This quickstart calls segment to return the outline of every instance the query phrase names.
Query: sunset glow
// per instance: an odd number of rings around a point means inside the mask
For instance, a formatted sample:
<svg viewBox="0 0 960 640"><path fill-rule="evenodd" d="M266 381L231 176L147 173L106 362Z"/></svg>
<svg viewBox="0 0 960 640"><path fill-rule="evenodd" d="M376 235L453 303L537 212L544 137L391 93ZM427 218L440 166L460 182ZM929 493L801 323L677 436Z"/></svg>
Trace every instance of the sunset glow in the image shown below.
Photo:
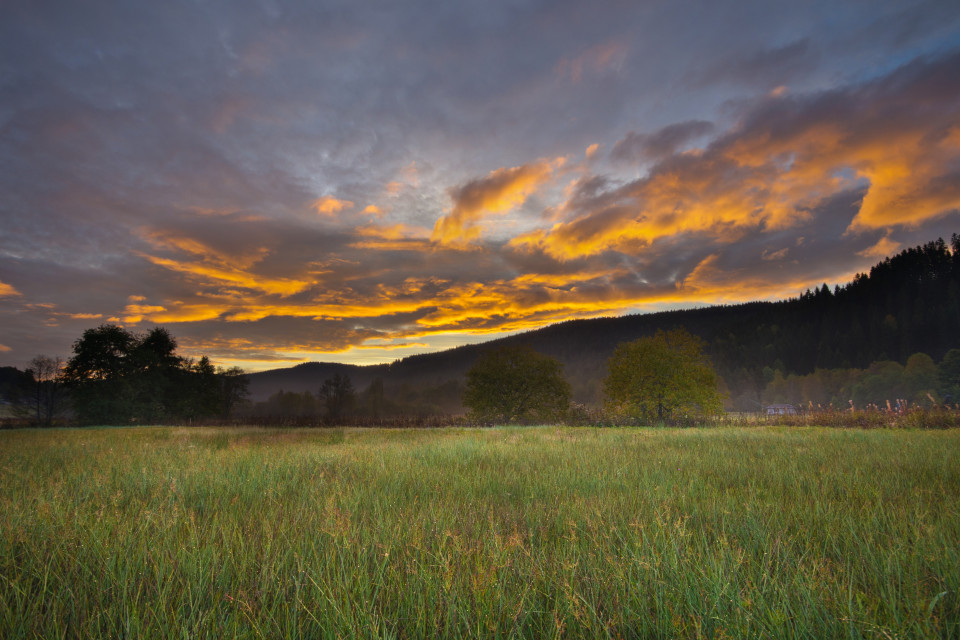
<svg viewBox="0 0 960 640"><path fill-rule="evenodd" d="M183 354L256 370L316 360L373 364L574 319L795 296L809 287L846 281L899 248L960 231L960 11L950 4L888 1L835 10L834 4L742 2L713 6L552 3L520 7L495 1L438 14L426 3L407 3L386 9L217 5L144 4L99 12L65 2L52 12L26 2L0 9L0 353L4 364L22 366L38 353L65 356L83 329L112 321L138 331L162 324L179 339Z"/></svg>

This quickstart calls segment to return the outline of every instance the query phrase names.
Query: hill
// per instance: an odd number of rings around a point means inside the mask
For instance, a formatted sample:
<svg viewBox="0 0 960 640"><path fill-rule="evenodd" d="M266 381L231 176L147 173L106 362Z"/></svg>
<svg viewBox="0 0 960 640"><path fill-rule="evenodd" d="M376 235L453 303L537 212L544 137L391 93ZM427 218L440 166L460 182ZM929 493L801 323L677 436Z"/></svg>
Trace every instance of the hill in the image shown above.
<svg viewBox="0 0 960 640"><path fill-rule="evenodd" d="M846 285L830 290L826 285L795 298L776 302L758 302L638 315L570 321L481 344L463 346L441 352L408 357L390 364L363 367L328 363L309 363L250 375L252 399L262 400L279 390L315 393L324 380L337 373L350 376L359 391L378 378L384 383L385 396L399 400L441 389L441 405L456 408L455 391L482 350L505 344L525 344L562 362L577 401L593 405L601 401L601 387L608 359L618 344L652 334L657 330L680 326L701 337L732 398L757 399L772 371L803 375L819 369L864 368L876 361L893 360L904 364L911 354L923 352L938 360L951 348L960 347L960 236L954 234L949 245L941 239L903 251L881 262Z"/></svg>

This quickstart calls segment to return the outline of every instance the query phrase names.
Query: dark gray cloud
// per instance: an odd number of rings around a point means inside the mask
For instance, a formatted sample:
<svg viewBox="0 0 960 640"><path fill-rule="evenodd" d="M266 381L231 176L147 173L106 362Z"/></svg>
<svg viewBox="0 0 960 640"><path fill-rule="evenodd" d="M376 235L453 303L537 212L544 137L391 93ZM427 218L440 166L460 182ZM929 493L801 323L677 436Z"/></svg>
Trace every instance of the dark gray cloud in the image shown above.
<svg viewBox="0 0 960 640"><path fill-rule="evenodd" d="M803 77L815 71L821 63L821 55L808 36L785 44L742 53L737 52L708 64L693 74L693 81L701 84L730 83L752 87L771 88L789 84L798 77Z"/></svg>
<svg viewBox="0 0 960 640"><path fill-rule="evenodd" d="M611 157L616 160L637 162L648 161L658 161L674 154L686 144L710 133L714 128L713 123L700 120L694 120L669 125L651 134L642 134L630 131L623 139L616 142L611 151Z"/></svg>

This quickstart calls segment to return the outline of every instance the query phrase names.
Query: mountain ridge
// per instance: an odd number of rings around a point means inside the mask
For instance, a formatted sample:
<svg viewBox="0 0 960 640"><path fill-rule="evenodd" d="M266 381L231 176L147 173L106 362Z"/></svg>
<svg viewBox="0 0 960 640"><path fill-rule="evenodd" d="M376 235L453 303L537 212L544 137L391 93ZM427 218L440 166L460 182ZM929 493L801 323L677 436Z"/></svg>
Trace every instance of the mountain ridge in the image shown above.
<svg viewBox="0 0 960 640"><path fill-rule="evenodd" d="M701 338L732 398L759 393L770 370L804 375L820 368L863 368L878 360L904 361L915 352L923 352L938 360L951 348L960 346L960 236L954 234L949 245L941 239L905 250L874 265L868 273L859 274L850 282L831 290L825 285L794 298L777 301L757 301L650 313L571 320L477 344L464 345L438 352L408 356L388 364L360 365L315 362L250 374L252 400L262 400L278 390L315 393L324 379L338 373L349 376L359 391L379 377L389 395L401 396L414 390L461 381L481 351L502 345L523 344L561 361L574 390L574 400L593 405L601 401L601 387L608 359L618 344L652 334L657 330L681 326Z"/></svg>

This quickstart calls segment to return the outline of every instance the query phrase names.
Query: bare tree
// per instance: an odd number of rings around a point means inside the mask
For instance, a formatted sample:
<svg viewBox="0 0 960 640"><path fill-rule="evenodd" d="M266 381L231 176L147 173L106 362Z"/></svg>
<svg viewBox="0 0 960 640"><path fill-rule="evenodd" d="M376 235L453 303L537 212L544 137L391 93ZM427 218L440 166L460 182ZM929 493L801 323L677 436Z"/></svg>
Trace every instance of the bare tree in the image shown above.
<svg viewBox="0 0 960 640"><path fill-rule="evenodd" d="M28 388L24 390L21 405L26 413L40 426L52 426L54 419L63 413L65 406L65 396L62 371L64 364L60 357L51 358L44 355L39 355L31 360L30 366L26 371L28 378Z"/></svg>

